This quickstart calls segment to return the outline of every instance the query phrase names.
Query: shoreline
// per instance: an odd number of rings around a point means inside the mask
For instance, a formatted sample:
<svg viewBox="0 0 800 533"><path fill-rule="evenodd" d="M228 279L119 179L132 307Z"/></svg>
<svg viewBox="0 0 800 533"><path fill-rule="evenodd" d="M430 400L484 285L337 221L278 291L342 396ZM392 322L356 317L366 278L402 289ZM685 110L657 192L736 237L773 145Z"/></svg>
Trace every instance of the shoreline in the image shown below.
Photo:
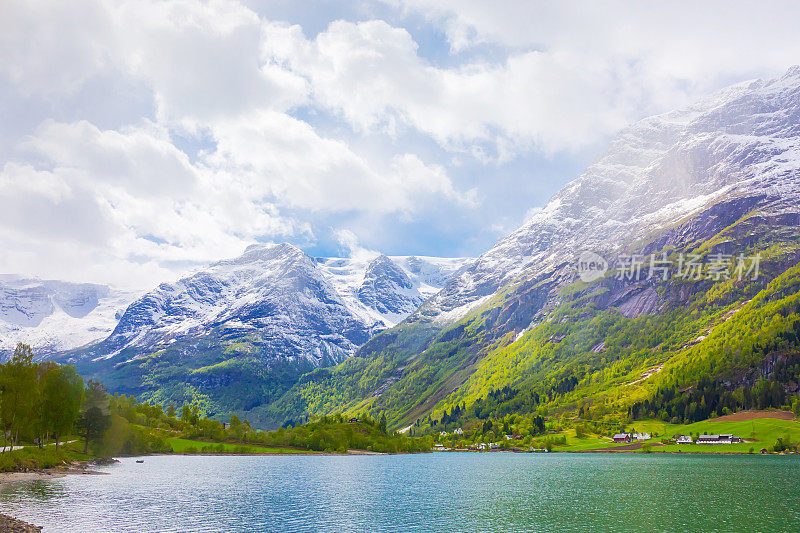
<svg viewBox="0 0 800 533"><path fill-rule="evenodd" d="M6 532L23 533L37 533L42 531L43 527L35 525L2 513L0 513L0 531Z"/></svg>
<svg viewBox="0 0 800 533"><path fill-rule="evenodd" d="M645 454L638 449L634 450L617 450L613 448L582 450L553 450L548 452L517 450L480 451L456 450L440 451L387 453L352 449L344 453L331 452L255 453L181 453L177 452L169 453L158 453L124 457L126 458L143 460L148 457L169 456L188 456L217 457L232 456L236 457L269 456L380 456L449 453L505 453L528 454L627 454L654 455L658 454L685 455L731 455L754 456L781 456L800 455L791 453L769 453L765 454L729 451L668 451L652 450ZM71 475L110 475L110 473L91 469L92 467L120 462L117 458L98 461L85 461L77 462L65 467L58 467L36 470L9 472L0 472L0 487L8 484L20 482L58 479Z"/></svg>
<svg viewBox="0 0 800 533"><path fill-rule="evenodd" d="M95 461L86 461L76 462L64 467L56 467L38 470L4 472L0 472L0 486L12 483L28 481L32 481L56 479L76 474L87 475L108 475L108 473L95 470L91 470L91 467L117 462L116 458L111 460L99 462Z"/></svg>
<svg viewBox="0 0 800 533"><path fill-rule="evenodd" d="M255 456L371 456L394 455L404 455L416 453L430 453L428 452L399 452L395 453L383 452L377 452L366 450L359 450L351 449L344 453L338 452L297 451L287 452L265 452L253 453L199 452L195 453L173 452L161 452L127 457L178 456L238 456L242 457Z"/></svg>

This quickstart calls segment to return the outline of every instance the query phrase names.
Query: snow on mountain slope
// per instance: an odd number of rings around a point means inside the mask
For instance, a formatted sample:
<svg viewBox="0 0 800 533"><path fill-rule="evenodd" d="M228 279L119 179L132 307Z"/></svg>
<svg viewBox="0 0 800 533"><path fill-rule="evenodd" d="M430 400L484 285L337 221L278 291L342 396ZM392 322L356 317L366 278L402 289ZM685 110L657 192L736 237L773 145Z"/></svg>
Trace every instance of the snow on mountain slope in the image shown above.
<svg viewBox="0 0 800 533"><path fill-rule="evenodd" d="M405 257L389 258L382 255L368 259L328 258L313 258L294 246L285 244L251 245L240 258L218 262L173 284L163 284L130 305L109 337L90 351L90 358L101 359L113 357L125 349L134 348L134 356L143 355L182 340L206 336L210 332L238 339L246 337L271 358L286 359L303 358L314 365L342 361L373 335L401 320L442 287L449 275L464 263L464 259L448 259Z"/></svg>
<svg viewBox="0 0 800 533"><path fill-rule="evenodd" d="M378 255L367 259L337 258L317 258L318 264L352 311L366 323L375 323L379 329L392 327L402 320L443 287L449 277L469 260L462 258L443 258L408 256L392 256Z"/></svg>
<svg viewBox="0 0 800 533"><path fill-rule="evenodd" d="M31 345L40 356L77 348L103 339L113 330L124 310L139 293L131 291L123 291L96 284L80 284L49 280L27 279L18 276L4 275L0 277L0 351L11 351L19 341Z"/></svg>
<svg viewBox="0 0 800 533"><path fill-rule="evenodd" d="M592 250L612 256L629 244L646 237L654 231L707 208L722 198L751 200L767 213L796 212L800 191L800 67L793 67L781 78L768 81L757 80L734 85L683 109L645 119L623 130L612 142L608 150L578 178L556 194L546 206L515 232L497 242L494 247L463 268L413 319L431 316L439 323L451 323L509 282L519 279L532 279L565 264L572 264L582 250Z"/></svg>

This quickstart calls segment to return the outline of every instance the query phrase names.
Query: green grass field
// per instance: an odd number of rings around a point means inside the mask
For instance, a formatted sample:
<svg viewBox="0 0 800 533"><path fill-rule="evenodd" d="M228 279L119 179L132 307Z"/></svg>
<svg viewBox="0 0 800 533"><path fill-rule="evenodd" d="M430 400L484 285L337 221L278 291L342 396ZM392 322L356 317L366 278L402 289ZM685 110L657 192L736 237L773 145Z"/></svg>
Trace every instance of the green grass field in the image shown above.
<svg viewBox="0 0 800 533"><path fill-rule="evenodd" d="M564 432L567 441L566 445L555 446L553 450L560 451L580 451L598 449L612 448L618 446L624 446L620 444L613 443L610 439L605 436L587 434L584 438L577 438L574 428Z"/></svg>
<svg viewBox="0 0 800 533"><path fill-rule="evenodd" d="M714 419L686 425L675 425L653 420L638 421L628 427L626 431L649 432L653 437L649 442L653 452L733 453L748 453L751 447L756 454L763 448L769 449L774 446L778 438L784 438L789 434L789 442L800 443L800 423L796 420L786 420L774 418L758 418L745 421L734 421ZM661 439L681 435L694 435L699 434L732 434L743 438L749 442L727 445L660 445ZM610 448L623 445L613 443L605 436L589 435L582 439L578 439L572 430L566 433L568 445L555 447L556 451L577 451Z"/></svg>
<svg viewBox="0 0 800 533"><path fill-rule="evenodd" d="M176 437L166 439L166 441L172 448L173 452L178 453L221 453L244 454L307 454L315 452L290 448L267 447L252 445L246 445L226 443L218 443L187 439Z"/></svg>
<svg viewBox="0 0 800 533"><path fill-rule="evenodd" d="M34 470L64 466L73 461L86 461L93 457L83 453L83 443L79 441L62 444L57 453L54 444L47 445L43 448L33 445L26 446L22 449L12 451L8 450L0 454L0 472L10 472L28 469Z"/></svg>

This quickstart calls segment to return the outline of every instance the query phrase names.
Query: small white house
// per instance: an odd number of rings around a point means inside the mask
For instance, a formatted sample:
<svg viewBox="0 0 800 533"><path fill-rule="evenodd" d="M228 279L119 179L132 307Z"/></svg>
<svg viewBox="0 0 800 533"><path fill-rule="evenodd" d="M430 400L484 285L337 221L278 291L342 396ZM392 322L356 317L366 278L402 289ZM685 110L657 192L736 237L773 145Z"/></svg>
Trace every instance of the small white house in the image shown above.
<svg viewBox="0 0 800 533"><path fill-rule="evenodd" d="M729 434L713 434L711 435L700 435L695 443L700 444L708 444L712 445L719 444L727 444L740 443L744 441L740 437Z"/></svg>
<svg viewBox="0 0 800 533"><path fill-rule="evenodd" d="M461 428L456 428L453 433L460 436L464 434L463 429Z"/></svg>
<svg viewBox="0 0 800 533"><path fill-rule="evenodd" d="M687 435L681 435L676 438L676 443L679 444L692 444L693 442L692 437Z"/></svg>
<svg viewBox="0 0 800 533"><path fill-rule="evenodd" d="M441 431L440 434L440 436L446 437L449 434L445 431Z"/></svg>
<svg viewBox="0 0 800 533"><path fill-rule="evenodd" d="M651 436L649 433L643 432L645 433L633 433L632 437L633 437L634 440L639 441L645 441L650 440Z"/></svg>

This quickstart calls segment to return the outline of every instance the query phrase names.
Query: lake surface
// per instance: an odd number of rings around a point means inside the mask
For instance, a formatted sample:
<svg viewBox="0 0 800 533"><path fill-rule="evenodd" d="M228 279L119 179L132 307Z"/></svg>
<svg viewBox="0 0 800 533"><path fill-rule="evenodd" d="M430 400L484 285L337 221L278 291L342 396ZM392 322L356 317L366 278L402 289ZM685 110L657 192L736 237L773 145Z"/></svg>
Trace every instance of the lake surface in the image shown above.
<svg viewBox="0 0 800 533"><path fill-rule="evenodd" d="M442 453L389 456L155 456L138 465L133 458L101 469L110 476L73 475L54 480L18 483L5 487L0 495L0 511L44 527L44 531L228 531L579 531L687 531L800 531L800 456L727 456L703 455Z"/></svg>

